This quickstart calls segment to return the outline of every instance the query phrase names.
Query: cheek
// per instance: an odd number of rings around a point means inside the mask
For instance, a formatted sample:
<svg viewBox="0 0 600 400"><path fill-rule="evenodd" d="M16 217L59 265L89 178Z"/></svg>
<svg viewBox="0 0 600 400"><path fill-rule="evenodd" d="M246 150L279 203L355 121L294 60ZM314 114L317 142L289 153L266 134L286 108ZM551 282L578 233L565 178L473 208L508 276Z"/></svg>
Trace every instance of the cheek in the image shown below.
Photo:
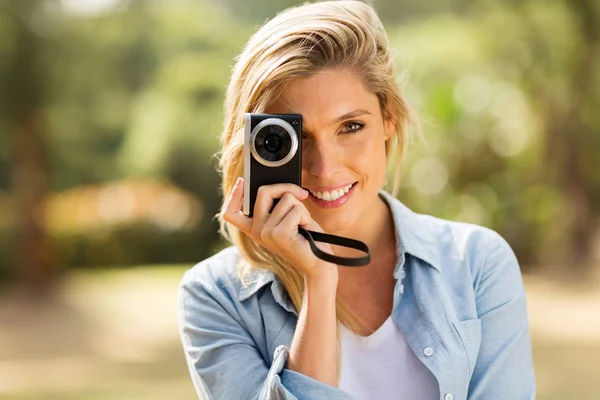
<svg viewBox="0 0 600 400"><path fill-rule="evenodd" d="M383 169L385 174L386 164L385 140L374 140L373 136L378 136L374 133L366 132L357 137L348 137L340 140L337 144L337 154L341 163L348 168L363 176L377 174ZM309 156L309 151L303 147L303 158L306 162ZM303 174L305 167L303 161Z"/></svg>
<svg viewBox="0 0 600 400"><path fill-rule="evenodd" d="M368 171L378 171L381 167L385 168L386 159L385 142L377 140L373 140L372 138L365 138L369 140L358 140L353 143L352 146L347 153L349 155L349 159L353 164L360 165Z"/></svg>

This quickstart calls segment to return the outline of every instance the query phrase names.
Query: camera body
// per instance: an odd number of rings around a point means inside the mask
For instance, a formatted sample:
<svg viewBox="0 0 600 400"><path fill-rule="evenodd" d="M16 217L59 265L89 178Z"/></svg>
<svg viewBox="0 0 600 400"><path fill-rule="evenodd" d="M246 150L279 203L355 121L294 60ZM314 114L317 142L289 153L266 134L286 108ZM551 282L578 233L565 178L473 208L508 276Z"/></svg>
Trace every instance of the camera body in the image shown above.
<svg viewBox="0 0 600 400"><path fill-rule="evenodd" d="M291 183L301 186L302 153L301 149L302 117L298 114L260 114L246 113L244 121L244 189L243 212L247 216L252 217L259 186L279 183Z"/></svg>

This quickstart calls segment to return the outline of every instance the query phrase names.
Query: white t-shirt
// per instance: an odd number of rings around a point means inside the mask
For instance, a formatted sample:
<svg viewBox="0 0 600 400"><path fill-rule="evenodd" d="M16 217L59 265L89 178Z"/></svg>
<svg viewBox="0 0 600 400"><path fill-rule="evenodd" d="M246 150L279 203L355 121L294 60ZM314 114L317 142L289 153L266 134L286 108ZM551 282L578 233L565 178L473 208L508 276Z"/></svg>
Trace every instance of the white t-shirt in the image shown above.
<svg viewBox="0 0 600 400"><path fill-rule="evenodd" d="M416 356L406 342L402 333L390 316L377 331L366 337L356 335L340 324L341 332L341 372L339 384L339 388L352 395L357 399L366 400L376 399L381 400L440 400L439 385L436 378L429 370Z"/></svg>

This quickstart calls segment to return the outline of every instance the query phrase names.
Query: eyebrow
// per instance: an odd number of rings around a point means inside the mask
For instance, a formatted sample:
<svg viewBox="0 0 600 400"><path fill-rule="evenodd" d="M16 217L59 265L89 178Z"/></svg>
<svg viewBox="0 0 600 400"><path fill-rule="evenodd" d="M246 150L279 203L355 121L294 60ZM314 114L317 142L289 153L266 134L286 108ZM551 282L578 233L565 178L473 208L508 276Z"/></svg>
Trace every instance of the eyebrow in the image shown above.
<svg viewBox="0 0 600 400"><path fill-rule="evenodd" d="M370 115L372 114L368 111L364 109L359 109L352 111L342 115L334 119L329 125L329 126L334 125L346 120L358 117L364 115ZM303 125L302 133L307 134L311 134L310 130L306 130Z"/></svg>
<svg viewBox="0 0 600 400"><path fill-rule="evenodd" d="M342 115L333 120L331 124L330 125L336 124L348 119L355 118L359 116L366 115L370 115L372 114L368 111L364 109L358 109L353 111L352 111Z"/></svg>

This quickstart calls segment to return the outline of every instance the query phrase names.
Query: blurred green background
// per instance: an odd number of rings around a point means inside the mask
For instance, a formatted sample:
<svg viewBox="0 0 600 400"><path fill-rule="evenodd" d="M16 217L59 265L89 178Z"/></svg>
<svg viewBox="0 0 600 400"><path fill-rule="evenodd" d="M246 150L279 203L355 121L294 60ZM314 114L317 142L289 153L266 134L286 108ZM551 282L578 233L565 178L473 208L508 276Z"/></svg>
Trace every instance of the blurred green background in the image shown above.
<svg viewBox="0 0 600 400"><path fill-rule="evenodd" d="M0 399L130 399L195 398L177 335L175 304L176 287L183 271L227 245L219 239L215 217L221 201L215 155L219 148L224 91L234 59L257 26L286 7L302 3L290 0L249 1L239 0L8 0L0 3ZM414 210L444 218L481 224L497 231L509 241L520 261L527 289L539 399L600 399L598 356L600 352L600 6L598 0L376 0L372 3L382 18L394 50L400 81L409 101L421 116L426 142L415 141L410 148L398 197Z"/></svg>

